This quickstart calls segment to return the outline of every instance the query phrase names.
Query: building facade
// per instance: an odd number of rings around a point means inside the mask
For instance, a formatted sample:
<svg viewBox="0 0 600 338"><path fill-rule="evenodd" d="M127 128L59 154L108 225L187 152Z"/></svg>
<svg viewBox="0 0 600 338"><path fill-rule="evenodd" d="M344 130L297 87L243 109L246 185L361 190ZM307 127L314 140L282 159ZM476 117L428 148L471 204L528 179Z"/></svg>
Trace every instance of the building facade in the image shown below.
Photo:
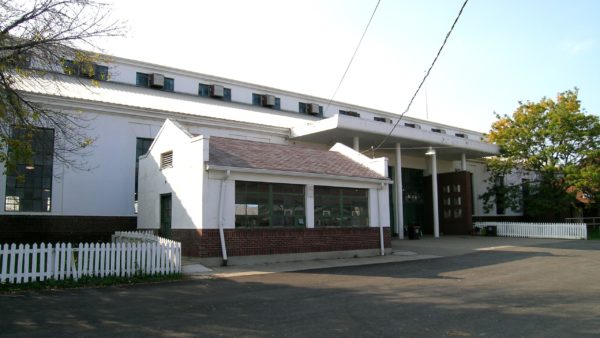
<svg viewBox="0 0 600 338"><path fill-rule="evenodd" d="M399 120L396 114L267 87L112 56L111 64L96 64L98 85L92 85L88 75L58 72L33 84L24 79L20 89L33 101L86 117L90 125L83 131L95 140L86 159L87 170L75 170L48 158L31 169L20 166L27 179L24 183L9 175L0 175L0 194L6 203L0 212L2 241L52 240L99 238L117 229L160 229L160 206L171 195L170 235L188 244L187 254L205 256L222 255L220 241L206 239L218 236L219 223L228 239L242 244L228 246L234 255L361 249L379 250L381 245L388 248L390 236L404 237L406 228L416 224L435 236L468 232L473 217L495 216L485 213L477 196L486 189L484 157L497 154L498 148L484 141L478 132L409 117ZM273 153L282 153L280 147L295 154L314 150L319 171L295 170L280 166L269 170L269 163L249 167L239 164L223 165L235 155L223 150L211 158L222 161L217 165L197 154L185 157L187 168L194 167L197 174L177 174L161 186L147 176L151 171L144 162L153 162L160 175L178 171L178 149L172 149L172 168L160 170L162 151L154 154L148 149L159 149L172 141L161 130L177 135L178 146L187 149L198 142L207 144L204 154L211 155L211 137L215 147L237 141L248 142L241 148L269 150ZM239 202L258 194L251 189L282 190L292 190L287 198L303 200L305 205L282 209L282 215L274 215L271 201L270 221L259 225L257 203ZM331 152L343 155L346 164L359 163L367 168L366 159L377 159L378 167L370 170L381 177L356 177L345 173L328 174L325 170ZM332 208L315 208L314 203L345 194L342 189L361 189L365 196L353 217L354 206L339 199L338 215ZM176 211L175 197L188 196L178 205L195 204L184 214ZM177 229L193 230L196 234L190 237ZM358 222L361 207L369 216ZM194 194L189 191L194 180L198 180ZM303 217L294 213L303 207ZM214 194L224 191L220 198Z"/></svg>

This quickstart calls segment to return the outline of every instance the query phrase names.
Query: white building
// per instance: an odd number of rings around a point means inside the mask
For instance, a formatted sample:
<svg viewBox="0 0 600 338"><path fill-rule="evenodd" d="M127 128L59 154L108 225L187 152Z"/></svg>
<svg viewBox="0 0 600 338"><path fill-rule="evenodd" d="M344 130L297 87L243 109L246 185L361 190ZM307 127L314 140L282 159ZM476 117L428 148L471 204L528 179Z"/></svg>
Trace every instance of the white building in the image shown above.
<svg viewBox="0 0 600 338"><path fill-rule="evenodd" d="M271 253L360 249L380 249L381 242L388 248L391 235L404 237L404 227L419 224L426 233L439 234L467 233L473 216L486 216L477 197L484 189L485 168L480 159L497 153L497 147L483 141L481 133L404 116L394 129L399 116L390 113L296 93L157 65L113 57L110 64L96 66L97 74L111 74L97 86L82 86L90 79L74 76L58 75L61 86L30 86L23 82L22 89L35 101L91 118L87 134L95 139L87 171L72 170L56 162L36 165L24 184L16 182L13 176L0 176L0 196L4 196L5 206L0 212L2 239L60 238L69 235L105 235L116 228L132 228L136 221L138 228L160 229L160 197L171 193L170 234L184 243L184 252L193 255L208 256L221 255L221 242L211 230L224 229L226 240L239 243L227 246L230 251L239 255ZM360 163L378 177L353 177L342 173L310 172L305 168L296 170L264 163L258 166L211 164L211 138L222 143L238 140L251 149L258 147L276 153L284 149L297 154L309 149L316 154L316 167L327 167L329 153L342 154L347 164ZM291 184L298 193L304 215L297 216L298 205L291 211L283 208L283 216L294 216L292 225L271 210L269 224L255 225L250 220L264 207L259 203L240 203L244 181L268 189L283 189L273 184ZM326 190L331 187L340 188L334 193L343 194L340 189L364 189L367 217L359 221L355 217L364 206L360 205L353 216L354 206L340 199L338 209L325 208ZM139 219L137 212L138 186L137 157L145 154L156 137L152 151L139 162L143 173L139 180ZM160 170L161 156L172 150L172 168ZM252 245L245 247L243 238L253 237ZM274 203L267 201L265 205L273 209ZM246 190L244 199L253 193Z"/></svg>

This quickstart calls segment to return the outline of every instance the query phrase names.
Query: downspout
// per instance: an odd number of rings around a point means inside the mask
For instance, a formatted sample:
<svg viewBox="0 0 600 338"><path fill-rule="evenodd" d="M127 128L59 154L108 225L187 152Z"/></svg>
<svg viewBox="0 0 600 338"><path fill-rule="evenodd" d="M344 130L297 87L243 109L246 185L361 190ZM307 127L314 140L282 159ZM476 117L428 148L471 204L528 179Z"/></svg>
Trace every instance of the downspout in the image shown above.
<svg viewBox="0 0 600 338"><path fill-rule="evenodd" d="M383 189L385 183L381 183L380 187L377 190L377 195L378 215L379 227L380 247L380 255L383 256L385 255L384 237L382 221L382 215L380 201L380 193Z"/></svg>
<svg viewBox="0 0 600 338"><path fill-rule="evenodd" d="M220 240L222 255L222 266L227 266L228 257L227 256L226 243L224 235L224 220L223 213L224 195L225 184L228 179L230 175L230 170L227 170L225 176L221 182L221 186L219 194L219 200L218 215L219 219L218 223Z"/></svg>

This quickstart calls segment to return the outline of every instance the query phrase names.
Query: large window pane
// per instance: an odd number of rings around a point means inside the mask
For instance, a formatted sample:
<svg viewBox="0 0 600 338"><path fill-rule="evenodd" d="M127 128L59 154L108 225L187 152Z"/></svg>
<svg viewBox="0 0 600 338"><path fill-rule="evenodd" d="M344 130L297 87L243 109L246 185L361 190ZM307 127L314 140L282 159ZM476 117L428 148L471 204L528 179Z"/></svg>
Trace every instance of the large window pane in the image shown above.
<svg viewBox="0 0 600 338"><path fill-rule="evenodd" d="M241 181L236 181L235 193L235 218L236 227L256 227L279 226L305 226L304 190L304 186L298 185L257 182Z"/></svg>
<svg viewBox="0 0 600 338"><path fill-rule="evenodd" d="M319 227L330 226L368 226L368 189L344 188L320 186L315 186L315 226Z"/></svg>
<svg viewBox="0 0 600 338"><path fill-rule="evenodd" d="M137 202L138 200L138 187L139 165L139 157L147 153L154 139L150 138L136 138L136 151L135 180L134 201Z"/></svg>
<svg viewBox="0 0 600 338"><path fill-rule="evenodd" d="M17 129L12 130L12 137L31 143L32 157L31 162L27 163L18 163L15 170L7 173L6 182L5 211L51 212L51 198L53 167L54 145L54 129L36 129L33 133L25 130Z"/></svg>

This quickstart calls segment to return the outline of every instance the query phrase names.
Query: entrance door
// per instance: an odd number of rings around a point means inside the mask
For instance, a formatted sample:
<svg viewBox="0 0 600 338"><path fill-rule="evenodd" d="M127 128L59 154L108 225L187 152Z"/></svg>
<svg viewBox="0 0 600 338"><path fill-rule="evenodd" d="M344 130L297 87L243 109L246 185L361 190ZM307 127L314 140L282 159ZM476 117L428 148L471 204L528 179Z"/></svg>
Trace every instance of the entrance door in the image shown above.
<svg viewBox="0 0 600 338"><path fill-rule="evenodd" d="M160 194L160 227L159 234L164 237L170 238L171 230L172 206L172 198L170 193L168 194Z"/></svg>
<svg viewBox="0 0 600 338"><path fill-rule="evenodd" d="M414 225L421 226L421 230L425 226L424 221L424 185L423 170L408 168L402 168L403 198L404 224L406 228Z"/></svg>

